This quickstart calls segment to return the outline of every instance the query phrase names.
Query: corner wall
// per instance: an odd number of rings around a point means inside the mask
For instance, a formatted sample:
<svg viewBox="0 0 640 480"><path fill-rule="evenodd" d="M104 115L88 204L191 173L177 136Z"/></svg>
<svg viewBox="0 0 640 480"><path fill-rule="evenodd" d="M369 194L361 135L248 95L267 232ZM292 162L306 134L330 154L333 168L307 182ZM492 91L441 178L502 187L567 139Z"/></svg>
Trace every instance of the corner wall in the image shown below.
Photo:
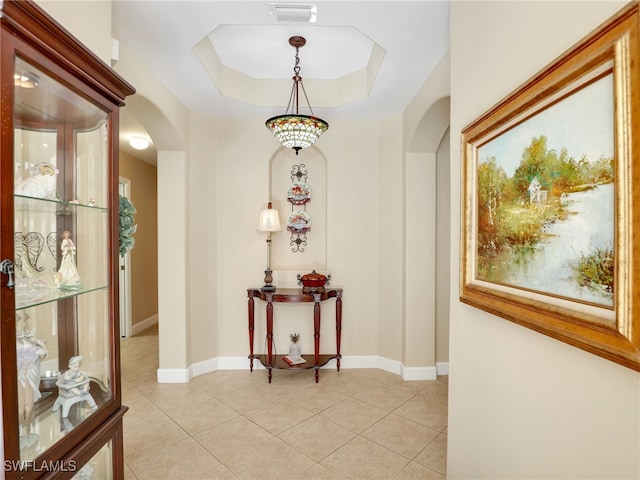
<svg viewBox="0 0 640 480"><path fill-rule="evenodd" d="M448 479L640 479L640 373L631 370L459 302L459 246L460 224L454 220L452 231L450 329L451 339L448 447ZM460 219L460 131L469 123L553 60L621 8L625 2L451 2L451 158L451 193L452 219Z"/></svg>
<svg viewBox="0 0 640 480"><path fill-rule="evenodd" d="M37 0L36 3L97 55L106 63L110 65L111 57L111 0L89 1L47 0Z"/></svg>
<svg viewBox="0 0 640 480"><path fill-rule="evenodd" d="M115 70L136 87L137 93L127 99L127 105L149 133L157 149L158 263L159 376L160 382L186 382L190 378L188 368L191 364L191 350L189 341L192 330L189 315L190 308L188 304L190 280L188 273L189 256L187 248L190 232L188 227L190 216L188 192L188 161L186 152L189 135L189 112L144 65L126 46L120 44L120 57Z"/></svg>
<svg viewBox="0 0 640 480"><path fill-rule="evenodd" d="M404 331L403 362L406 367L404 378L409 379L417 372L421 378L435 379L438 374L443 375L448 374L449 289L442 286L449 283L448 251L449 237L449 183L448 179L449 159L449 147L442 138L448 138L450 94L450 59L447 51L403 113L403 127L405 182L402 187L404 198L404 243L405 247L404 266Z"/></svg>
<svg viewBox="0 0 640 480"><path fill-rule="evenodd" d="M131 200L137 212L134 218L138 226L135 236L136 243L130 253L131 257L131 296L135 299L131 304L132 311L131 321L134 333L138 324L145 326L144 322L158 316L158 295L157 286L158 282L157 217L157 168L121 151L119 157L120 176L128 178L131 182Z"/></svg>
<svg viewBox="0 0 640 480"><path fill-rule="evenodd" d="M217 313L218 305L217 289L226 280L218 272L217 246L221 232L219 230L219 214L216 207L216 155L217 137L215 133L216 123L213 119L194 114L190 114L190 136L197 140L191 141L187 168L188 172L187 204L193 206L189 208L188 219L188 241L187 254L189 286L187 291L188 313L191 325L187 346L190 357L190 365L201 359L211 359L217 357L219 350L218 344L224 343L218 332L219 324Z"/></svg>
<svg viewBox="0 0 640 480"><path fill-rule="evenodd" d="M436 354L435 359L439 374L447 374L449 361L449 320L450 316L449 307L451 295L449 265L452 251L451 240L451 224L457 220L451 217L450 187L450 165L451 161L450 146L450 133L448 128L436 153L436 183L438 187L436 191L436 220L435 224L436 232L436 265L435 270L437 278L435 289L435 316Z"/></svg>

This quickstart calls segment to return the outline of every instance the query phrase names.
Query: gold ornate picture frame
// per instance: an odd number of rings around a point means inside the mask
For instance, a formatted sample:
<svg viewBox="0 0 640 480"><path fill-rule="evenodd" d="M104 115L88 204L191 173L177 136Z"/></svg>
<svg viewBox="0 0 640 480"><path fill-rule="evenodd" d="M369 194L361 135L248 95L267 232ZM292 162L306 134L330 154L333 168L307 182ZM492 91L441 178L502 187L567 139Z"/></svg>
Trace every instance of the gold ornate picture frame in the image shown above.
<svg viewBox="0 0 640 480"><path fill-rule="evenodd" d="M468 304L636 370L640 371L640 157L640 46L638 2L633 2L468 126L462 130L462 218L460 300Z"/></svg>

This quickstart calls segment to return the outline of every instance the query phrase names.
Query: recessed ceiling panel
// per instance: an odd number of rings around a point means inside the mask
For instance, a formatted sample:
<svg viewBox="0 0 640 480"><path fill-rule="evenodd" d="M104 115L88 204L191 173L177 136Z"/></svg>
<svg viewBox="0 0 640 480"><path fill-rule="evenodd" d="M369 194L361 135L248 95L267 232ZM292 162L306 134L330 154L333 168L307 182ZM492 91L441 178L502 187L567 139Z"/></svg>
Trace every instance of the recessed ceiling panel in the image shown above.
<svg viewBox="0 0 640 480"><path fill-rule="evenodd" d="M311 107L336 107L366 98L370 92L384 58L384 50L353 27L309 27L221 25L196 45L193 50L219 92L223 95L256 106L285 106L288 99L294 73L296 49L288 43L291 36L303 36L307 42L298 51L300 72L310 98Z"/></svg>
<svg viewBox="0 0 640 480"><path fill-rule="evenodd" d="M327 119L381 116L402 112L446 53L449 45L449 0L395 1L312 1L318 7L316 23L285 21L275 21L268 7L279 0L205 1L155 1L114 1L112 11L112 34L120 43L122 74L132 75L125 69L153 74L190 111L218 118L268 117L277 114L286 103L291 88L295 51L288 43L288 38L295 35L305 36L308 43L300 49L301 72L309 98L316 114ZM148 94L145 83L136 86L141 95ZM241 90L246 98L240 100L234 92ZM283 0L287 4L306 3L292 0ZM322 111L323 106L331 109L330 114ZM355 84L359 93L351 93ZM278 104L266 98L269 94Z"/></svg>
<svg viewBox="0 0 640 480"><path fill-rule="evenodd" d="M269 25L220 25L209 35L209 39L218 57L223 65L255 79L268 78L272 79L289 78L293 75L293 69L295 62L295 49L287 43L291 36L297 35L305 37L307 44L299 49L301 72L302 78L327 79L337 79L366 67L370 59L374 42L353 27Z"/></svg>

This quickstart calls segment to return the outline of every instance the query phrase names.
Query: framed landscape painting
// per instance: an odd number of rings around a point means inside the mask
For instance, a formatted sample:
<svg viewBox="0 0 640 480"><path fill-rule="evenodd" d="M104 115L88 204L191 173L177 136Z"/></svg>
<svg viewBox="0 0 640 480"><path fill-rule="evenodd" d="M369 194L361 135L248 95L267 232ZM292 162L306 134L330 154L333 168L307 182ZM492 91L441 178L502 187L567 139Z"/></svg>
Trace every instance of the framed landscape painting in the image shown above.
<svg viewBox="0 0 640 480"><path fill-rule="evenodd" d="M640 371L640 268L633 269L634 259L640 267L640 177L638 170L640 146L640 114L639 23L638 2L634 2L462 131L462 223L460 300L469 304L634 369Z"/></svg>

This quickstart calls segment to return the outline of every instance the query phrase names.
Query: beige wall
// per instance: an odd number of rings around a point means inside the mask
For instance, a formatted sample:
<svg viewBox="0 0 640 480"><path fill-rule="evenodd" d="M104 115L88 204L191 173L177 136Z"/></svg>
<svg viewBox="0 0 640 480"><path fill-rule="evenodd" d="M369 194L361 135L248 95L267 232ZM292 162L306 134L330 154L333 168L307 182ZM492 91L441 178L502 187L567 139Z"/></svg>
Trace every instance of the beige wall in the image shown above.
<svg viewBox="0 0 640 480"><path fill-rule="evenodd" d="M193 142L188 179L188 204L194 206L188 209L189 224L191 225L188 241L188 262L189 268L188 295L189 315L191 328L189 349L190 363L216 358L226 339L219 334L220 325L220 313L219 288L227 279L219 274L218 246L219 238L223 233L219 227L218 196L216 192L217 176L216 147L217 143L216 124L214 120L193 113L190 120L191 135L199 140ZM233 236L235 231L232 227L226 234Z"/></svg>
<svg viewBox="0 0 640 480"><path fill-rule="evenodd" d="M406 207L404 224L406 250L404 260L405 267L404 306L405 311L404 334L405 365L435 365L439 375L448 373L449 289L442 286L449 284L448 248L449 242L449 183L448 179L449 157L449 145L443 143L449 125L450 59L446 53L403 113L403 136L405 152L406 182L400 187L394 185L390 188L402 188Z"/></svg>
<svg viewBox="0 0 640 480"><path fill-rule="evenodd" d="M189 139L190 120L188 111L167 89L157 77L144 68L143 62L131 54L125 45L120 44L120 60L115 67L116 71L136 87L137 93L127 99L127 106L140 121L151 137L158 152L158 276L159 354L160 370L172 371L177 370L176 381L185 381L189 376L185 371L190 364L191 330L202 343L213 344L217 338L207 335L216 319L198 317L203 322L210 322L205 326L192 329L188 290L191 285L195 288L207 288L208 277L195 282L188 282L189 259L187 222L190 215L187 200L188 168L185 150ZM213 150L209 148L214 136L211 131L201 136L200 144L191 146L195 158L199 158L199 151L211 166ZM202 192L205 197L211 198L213 193L210 188ZM207 175L200 176L194 171L195 177L207 181ZM201 122L198 126L207 127L207 123ZM204 218L210 217L208 210ZM215 300L210 297L209 304Z"/></svg>
<svg viewBox="0 0 640 480"><path fill-rule="evenodd" d="M401 116L351 121L332 120L330 130L318 141L317 150L326 159L327 185L326 270L332 274L332 285L345 287L342 344L345 367L367 365L397 371L415 367L418 375L428 366L435 373L435 335L433 293L429 303L424 306L426 292L434 291L434 243L409 246L417 251L412 259L416 268L431 275L422 296L413 299L411 309L406 308L405 244L407 222L417 227L421 222L405 218L406 199L404 193L407 172L403 150L403 120ZM265 249L265 236L255 231L258 213L269 197L270 162L280 147L264 127L263 119L215 121L217 138L210 142L212 128L197 127L205 137L192 136L192 145L198 146L199 153L190 152L190 169L194 183L190 184L191 233L210 237L198 240L203 259L190 274L191 289L204 290L191 298L192 326L200 325L202 331L209 331L216 317L218 327L213 333L215 343L193 336L192 363L204 362L214 356L243 359L248 349L246 318L246 288L263 284ZM312 312L309 305L276 305L275 340L279 350L286 348L290 331L301 331L304 350L310 350L312 343ZM411 185L417 195L409 205L422 213L420 192L434 192L426 185L435 185L435 157L434 153L413 155L411 175L418 185ZM279 286L296 287L296 273L308 273L288 267L298 260L292 252L274 271L274 283ZM334 348L334 311L330 302L323 310L322 332L323 350L330 351ZM256 351L264 351L264 303L257 302ZM202 252L202 248L217 243L217 260ZM285 232L273 235L273 243L288 242ZM312 230L308 235L310 243L323 233ZM302 151L296 162L302 162L313 153ZM435 224L434 209L425 219ZM426 229L432 241L434 229L432 225ZM213 158L217 169L210 171ZM206 278L217 277L216 284ZM201 148L207 142L211 149ZM313 176L308 180L313 189Z"/></svg>
<svg viewBox="0 0 640 480"><path fill-rule="evenodd" d="M366 141L375 136L386 126L384 121L346 122L335 121L318 143L318 149L327 159L327 269L332 275L332 284L345 287L343 342L344 351L351 355L377 355L379 312L383 301L394 302L391 291L399 287L397 282L379 268L381 249L394 256L394 246L380 244L380 208L386 199L380 198L377 186L379 175L377 165L381 161L378 143ZM217 243L217 275L218 355L225 357L245 357L248 351L246 289L263 285L266 249L264 234L255 231L259 211L269 198L270 160L280 146L265 128L263 118L249 120L227 120L217 122L217 140L214 153L210 152L200 158L191 155L193 173L206 171L207 166L215 157L215 183L200 181L205 192L215 195L217 210L211 217L210 202L203 204L192 203L190 208L194 230L202 222L214 218ZM287 335L297 327L303 335L303 343L312 339L312 311L308 305L276 305L277 323L275 333L279 348L284 349L288 344ZM323 311L322 336L328 351L333 348L335 331L333 312L330 307ZM274 270L274 283L279 286L296 286L296 273L309 273L297 270ZM256 331L257 350L263 352L264 336L264 304L259 302L256 311L257 320ZM200 361L210 358L212 352L193 349L193 361ZM210 302L211 295L191 305L201 311L205 311ZM388 278L389 284L384 296L379 295L380 276ZM273 235L273 243L286 241L284 232ZM389 223L393 235L401 228L401 218L396 218L397 227ZM401 315L385 318L385 322L399 324ZM210 322L207 318L192 318L193 322ZM197 189L191 184L191 198L195 197ZM300 152L299 161L304 161L306 152ZM297 259L292 252L289 261L294 263ZM308 235L310 241L314 241L313 229ZM399 150L395 159L401 165ZM195 144L206 140L193 138ZM400 167L396 175L402 181ZM192 281L198 281L196 275L191 275Z"/></svg>
<svg viewBox="0 0 640 480"><path fill-rule="evenodd" d="M191 216L188 206L189 195L188 164L185 153L181 151L160 151L158 153L158 285L159 329L159 371L169 371L175 375L175 381L183 382L189 380L188 369L191 362L191 344L189 336L192 326L188 302L190 282L189 274L189 248L188 241L192 236L188 229ZM198 235L196 230L192 235Z"/></svg>
<svg viewBox="0 0 640 480"><path fill-rule="evenodd" d="M111 43L111 0L35 0L41 7L97 55L106 63L110 65L112 48Z"/></svg>
<svg viewBox="0 0 640 480"><path fill-rule="evenodd" d="M457 299L459 263L459 222L452 222L450 365L448 479L502 478L517 479L623 479L640 478L640 374L558 341L460 303ZM614 13L625 2L451 2L451 189L452 219L460 216L460 131L468 124Z"/></svg>
<svg viewBox="0 0 640 480"><path fill-rule="evenodd" d="M132 326L149 319L158 314L158 262L157 236L157 171L156 167L125 153L120 152L120 176L130 180L130 199L137 211L134 218L137 225L137 230L134 236L135 240L135 247L130 251L131 261L131 292Z"/></svg>
<svg viewBox="0 0 640 480"><path fill-rule="evenodd" d="M193 375L212 369L247 365L246 288L263 284L265 247L264 236L255 231L256 216L269 196L269 168L279 146L264 126L264 118L238 120L205 118L186 112L156 79L144 70L143 62L128 56L126 45L122 45L117 69L139 92L127 101L158 147L158 226L160 353L160 368L177 381L185 381ZM326 206L326 268L332 275L334 285L344 287L343 366L374 366L405 374L409 368L411 375L434 374L435 310L433 295L424 310L419 304L423 298L407 298L406 287L422 271L418 267L407 274L408 263L431 272L423 288L433 291L433 247L410 246L416 253L413 259L407 259L406 208L419 205L404 193L407 172L405 152L410 142L415 140L421 117L434 101L448 94L448 61L438 66L437 82L427 82L409 112L384 118L344 121L330 119L331 128L318 143L318 151L326 160L327 201ZM311 312L307 305L278 305L276 335L279 349L286 348L288 332L300 329L308 343L312 337ZM432 183L436 144L430 152L416 152L411 164ZM323 312L322 329L323 351L334 349L333 302ZM296 271L286 259L274 274L277 286L296 286ZM257 309L256 351L263 351L264 305ZM432 210L426 220L434 224L436 219ZM414 193L425 186L418 181Z"/></svg>
<svg viewBox="0 0 640 480"><path fill-rule="evenodd" d="M449 267L451 251L451 224L458 221L451 216L450 193L449 187L450 183L450 133L448 129L437 151L436 162L436 207L436 283L435 287L436 301L435 311L436 319L436 363L449 363L449 318L450 282Z"/></svg>

